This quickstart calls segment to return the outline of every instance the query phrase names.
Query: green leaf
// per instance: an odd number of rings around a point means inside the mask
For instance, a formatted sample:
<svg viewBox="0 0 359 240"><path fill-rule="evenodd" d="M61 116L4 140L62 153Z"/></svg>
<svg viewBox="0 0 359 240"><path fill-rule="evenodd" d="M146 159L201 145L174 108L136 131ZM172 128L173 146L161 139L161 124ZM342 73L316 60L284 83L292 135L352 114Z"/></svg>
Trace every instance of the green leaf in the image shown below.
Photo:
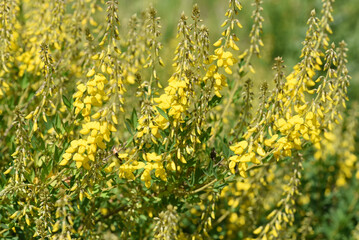
<svg viewBox="0 0 359 240"><path fill-rule="evenodd" d="M210 175L214 174L213 173L214 167L213 169L214 166L213 161L211 158L208 166L208 174Z"/></svg>
<svg viewBox="0 0 359 240"><path fill-rule="evenodd" d="M222 98L221 98L216 95L214 95L210 101L208 103L209 107L211 107L211 108L216 106L221 102Z"/></svg>
<svg viewBox="0 0 359 240"><path fill-rule="evenodd" d="M138 120L137 113L135 108L134 107L131 115L131 118L133 126L133 129L136 129L138 124Z"/></svg>
<svg viewBox="0 0 359 240"><path fill-rule="evenodd" d="M22 79L21 80L20 85L22 89L24 89L29 85L28 76L27 72L25 72Z"/></svg>
<svg viewBox="0 0 359 240"><path fill-rule="evenodd" d="M140 220L145 221L147 220L147 217L144 215L140 215Z"/></svg>
<svg viewBox="0 0 359 240"><path fill-rule="evenodd" d="M219 181L215 183L213 187L216 189L220 190L224 188L227 184L228 183L220 183Z"/></svg>
<svg viewBox="0 0 359 240"><path fill-rule="evenodd" d="M42 181L46 181L45 180L48 175L50 171L49 168L50 168L50 164L48 165L47 166L44 162L42 165L41 177L40 175L40 177Z"/></svg>
<svg viewBox="0 0 359 240"><path fill-rule="evenodd" d="M102 192L100 195L100 197L104 198L108 198L109 195L108 192Z"/></svg>
<svg viewBox="0 0 359 240"><path fill-rule="evenodd" d="M35 177L35 173L34 169L30 169L32 170L29 172L25 172L25 174L24 174L26 179L31 183L32 183Z"/></svg>
<svg viewBox="0 0 359 240"><path fill-rule="evenodd" d="M206 142L209 138L211 135L211 131L212 127L208 127L202 134L200 137L200 141L202 142Z"/></svg>
<svg viewBox="0 0 359 240"><path fill-rule="evenodd" d="M62 182L69 190L70 186L66 183L68 182L62 181Z"/></svg>
<svg viewBox="0 0 359 240"><path fill-rule="evenodd" d="M66 107L70 110L72 109L72 104L65 95L62 95L62 98L64 103Z"/></svg>
<svg viewBox="0 0 359 240"><path fill-rule="evenodd" d="M54 122L53 120L52 125L57 133L61 133L61 126L62 124L59 116L58 113L55 117Z"/></svg>
<svg viewBox="0 0 359 240"><path fill-rule="evenodd" d="M7 180L4 174L2 173L4 172L0 172L0 192L4 186L7 182Z"/></svg>
<svg viewBox="0 0 359 240"><path fill-rule="evenodd" d="M134 136L134 130L133 130L131 121L128 119L126 119L125 122L126 127L132 136L133 134Z"/></svg>
<svg viewBox="0 0 359 240"><path fill-rule="evenodd" d="M8 226L5 224L1 223L0 226L1 229L8 229Z"/></svg>
<svg viewBox="0 0 359 240"><path fill-rule="evenodd" d="M165 111L160 108L156 106L157 109L160 114L167 120L169 120L168 116Z"/></svg>
<svg viewBox="0 0 359 240"><path fill-rule="evenodd" d="M133 136L129 139L128 139L125 147L128 147L130 145L134 138L134 135L131 135Z"/></svg>
<svg viewBox="0 0 359 240"><path fill-rule="evenodd" d="M199 184L201 176L203 173L202 169L198 166L197 166L195 170L195 183L194 183L195 185Z"/></svg>
<svg viewBox="0 0 359 240"><path fill-rule="evenodd" d="M57 162L60 158L60 154L59 150L57 146L55 146L54 155L53 160L54 158Z"/></svg>

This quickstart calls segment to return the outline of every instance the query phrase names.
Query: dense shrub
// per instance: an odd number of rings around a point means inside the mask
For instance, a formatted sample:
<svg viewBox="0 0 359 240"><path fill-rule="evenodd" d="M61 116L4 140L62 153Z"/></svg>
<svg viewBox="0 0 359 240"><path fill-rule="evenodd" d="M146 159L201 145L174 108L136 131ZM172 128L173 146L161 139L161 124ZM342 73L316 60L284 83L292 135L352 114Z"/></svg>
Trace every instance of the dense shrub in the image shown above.
<svg viewBox="0 0 359 240"><path fill-rule="evenodd" d="M3 0L0 4L1 63L0 74L0 131L1 135L0 152L0 236L7 239L292 239L355 239L359 238L358 169L356 153L357 107L354 103L346 110L350 77L347 68L347 44L343 41L331 43L333 0L323 0L321 8L310 12L300 57L290 72L281 57L274 57L272 70L267 68L264 74L256 74L258 60L268 46L262 36L264 22L262 0L253 0L252 10L243 8L239 0L229 0L219 38L212 42L207 27L203 25L199 7L195 4L189 18L184 12L178 22L176 39L168 39L161 43L161 20L155 8L151 6L127 20L120 15L127 9L115 0L69 0L39 1ZM252 11L247 42L240 42L239 34L243 34L241 13ZM281 52L281 48L274 48L273 53ZM280 38L288 46L292 43Z"/></svg>

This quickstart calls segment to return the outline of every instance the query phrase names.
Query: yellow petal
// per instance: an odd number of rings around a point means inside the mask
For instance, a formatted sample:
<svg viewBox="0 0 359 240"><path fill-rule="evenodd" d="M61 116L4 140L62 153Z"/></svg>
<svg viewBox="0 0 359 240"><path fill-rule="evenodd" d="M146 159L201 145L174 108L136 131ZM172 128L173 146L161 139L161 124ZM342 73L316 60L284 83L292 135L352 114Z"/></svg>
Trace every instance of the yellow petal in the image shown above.
<svg viewBox="0 0 359 240"><path fill-rule="evenodd" d="M95 73L95 71L93 67L87 74L86 77L92 77Z"/></svg>

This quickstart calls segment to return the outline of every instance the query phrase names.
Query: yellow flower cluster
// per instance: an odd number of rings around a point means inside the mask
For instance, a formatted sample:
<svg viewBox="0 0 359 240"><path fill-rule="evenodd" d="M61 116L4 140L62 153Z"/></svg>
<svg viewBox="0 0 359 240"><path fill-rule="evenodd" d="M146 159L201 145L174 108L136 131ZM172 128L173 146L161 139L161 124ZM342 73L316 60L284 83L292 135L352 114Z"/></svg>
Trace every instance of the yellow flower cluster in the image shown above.
<svg viewBox="0 0 359 240"><path fill-rule="evenodd" d="M78 168L83 167L88 170L89 168L88 160L95 161L96 153L98 148L103 149L107 148L104 141L109 142L111 133L116 131L116 128L106 120L108 113L108 108L102 109L91 115L92 111L92 107L101 107L109 98L105 90L105 85L109 82L103 74L99 73L96 74L94 69L91 69L86 76L90 78L86 84L84 84L79 82L77 86L77 92L75 92L73 96L75 100L73 104L75 108L75 114L81 113L84 118L85 123L82 126L80 133L84 137L79 140L73 140L70 147L66 151L60 164L61 165L66 165L71 158L75 161ZM117 124L117 117L112 113L112 121Z"/></svg>
<svg viewBox="0 0 359 240"><path fill-rule="evenodd" d="M272 153L276 159L292 155L292 150L299 150L302 148L303 140L312 142L315 146L319 146L320 136L320 124L317 120L313 112L307 112L305 119L299 115L290 116L288 113L287 118L281 118L276 121L273 130L278 131L275 135L269 132L269 138L261 138L253 142L251 136L257 131L256 127L249 129L244 136L245 140L239 142L231 146L230 148L234 153L235 155L229 158L229 167L232 173L235 173L235 167L237 166L241 176L246 177L246 171L248 167L247 163L251 162L255 164L259 164L261 163L260 159L267 156L268 154ZM267 146L268 150L264 150Z"/></svg>
<svg viewBox="0 0 359 240"><path fill-rule="evenodd" d="M257 164L260 163L258 159L257 160L256 155L252 148L248 149L247 153L243 154L245 150L246 150L248 146L248 142L244 140L244 141L239 142L234 145L230 146L230 148L236 155L233 156L229 158L230 163L229 167L232 173L235 173L235 167L238 166L238 168L240 175L244 177L246 176L247 164L248 162L252 162Z"/></svg>
<svg viewBox="0 0 359 240"><path fill-rule="evenodd" d="M312 57L309 58L310 63L309 66L304 67L301 63L294 66L294 71L287 76L284 90L286 91L286 96L290 96L292 98L298 97L304 104L305 102L304 91L310 94L314 94L316 92L311 88L316 85L314 80L313 82L313 78L317 71L321 70L320 64L322 65L321 59L318 55L314 63ZM288 100L287 105L291 102ZM317 55L318 53L314 54Z"/></svg>
<svg viewBox="0 0 359 240"><path fill-rule="evenodd" d="M273 135L269 142L264 141L266 145L271 147L273 146L275 150L273 155L278 159L281 155L286 156L291 156L292 152L291 148L292 149L301 149L302 144L302 140L311 141L314 145L320 141L319 134L320 136L320 125L318 121L317 121L313 112L306 113L306 118L304 119L298 115L293 116L287 119L282 118L277 121L274 130L278 129L282 137L280 138L273 145Z"/></svg>
<svg viewBox="0 0 359 240"><path fill-rule="evenodd" d="M155 176L163 181L167 181L167 176L166 171L163 165L164 163L161 155L157 155L154 151L150 153L145 153L142 155L143 161L133 161L126 163L122 164L119 168L119 177L128 179L132 180L136 179L134 173L136 170L144 169L141 175L140 179L144 182L146 187L149 188L151 187L151 179L152 181L151 173L154 169ZM127 153L123 153L118 156L122 159L129 161Z"/></svg>
<svg viewBox="0 0 359 240"><path fill-rule="evenodd" d="M139 122L139 126L137 128L138 132L137 133L137 138L140 138L145 135L149 133L151 133L152 136L156 138L160 138L159 129L159 128L151 118L152 117L147 118L147 116L143 116L137 121ZM157 140L153 139L154 142L157 142L155 141Z"/></svg>
<svg viewBox="0 0 359 240"><path fill-rule="evenodd" d="M209 79L213 78L214 79L213 83L213 88L214 92L218 97L222 97L221 93L220 95L220 90L224 87L228 86L226 81L226 77L222 74L219 73L219 68L223 68L227 74L231 74L233 73L231 68L232 68L235 63L237 63L237 59L233 56L232 52L228 51L225 50L224 46L221 46L214 51L214 55L210 56L209 60L209 64L213 62L214 61L216 61L216 65L211 65L208 69L205 76L203 77L203 81L205 82ZM231 38L229 46L234 50L239 50L232 39ZM222 39L220 39L213 45L216 46L220 46L222 43Z"/></svg>
<svg viewBox="0 0 359 240"><path fill-rule="evenodd" d="M169 125L168 120L161 115L158 110L153 108L153 104L146 100L143 103L144 106L141 109L142 116L138 120L137 132L136 137L136 141L139 145L138 144L138 149L142 149L143 145L147 144L151 141L156 144L158 143L156 139L160 139L161 135L159 131L161 129L166 129Z"/></svg>
<svg viewBox="0 0 359 240"><path fill-rule="evenodd" d="M228 74L232 74L232 71L230 67L237 62L233 55L230 51L224 51L223 47L221 47L215 50L215 54L212 58L213 60L217 60L217 66L220 67L224 68L225 72ZM238 48L233 49L236 50L238 50Z"/></svg>
<svg viewBox="0 0 359 240"><path fill-rule="evenodd" d="M223 188L220 194L220 199L224 201L227 205L228 203L227 212L223 213L228 215L227 222L228 220L228 232L225 234L229 237L234 237L236 233L238 228L246 225L248 220L245 216L248 211L250 207L249 202L254 198L254 194L251 190L256 187L249 181L248 177L242 181L239 180ZM241 196L247 196L246 200L241 199Z"/></svg>
<svg viewBox="0 0 359 240"><path fill-rule="evenodd" d="M86 76L91 78L86 84L80 83L77 86L77 92L73 96L75 100L74 103L75 110L75 114L81 113L85 120L85 121L89 122L90 120L91 109L93 105L94 106L98 107L102 106L103 102L108 100L108 96L106 94L104 90L105 84L109 83L104 75L100 73L96 74L94 69L91 69ZM92 116L93 119L97 119L101 116L100 112ZM103 115L107 115L105 111L102 111Z"/></svg>
<svg viewBox="0 0 359 240"><path fill-rule="evenodd" d="M77 168L83 167L88 170L90 169L89 161L95 161L96 153L98 149L105 149L106 145L103 141L109 142L111 132L115 132L117 130L113 125L109 124L105 121L91 121L83 124L81 129L80 134L84 135L83 139L75 140L72 141L70 147L66 149L66 153L62 156L63 158L59 165L66 165L71 158L76 162Z"/></svg>
<svg viewBox="0 0 359 240"><path fill-rule="evenodd" d="M122 105L124 100L122 96L125 91L120 71L118 65L114 64L115 60L113 55L121 53L116 44L116 40L119 40L119 33L118 29L119 21L117 13L118 7L118 2L110 2L107 11L107 26L104 34L99 46L103 46L106 40L110 40L106 50L101 51L92 55L91 59L95 61L95 66L85 75L90 79L85 83L77 82L77 90L73 96L74 100L75 114L81 113L84 118L84 122L79 133L82 135L81 139L72 141L70 146L64 155L60 165L66 165L71 158L76 162L77 168L83 167L86 169L90 169L89 161L95 161L98 149L106 149L106 142L110 142L111 132L117 131L114 125L118 124L117 114L118 110L123 111ZM95 106L96 110L93 109Z"/></svg>
<svg viewBox="0 0 359 240"><path fill-rule="evenodd" d="M354 152L355 150L355 145L356 129L358 124L357 117L358 113L356 111L358 106L354 106L350 112L347 121L340 121L340 127L334 128L330 131L324 133L324 138L321 139L321 142L316 145L316 151L314 155L315 159L323 161L331 156L338 156L338 160L335 165L339 168L337 169L332 166L328 171L338 171L338 176L336 180L336 186L341 187L346 185L348 180L352 177L356 170L357 171L356 176L357 180L359 177L359 172L356 168L357 157ZM332 191L332 186L328 187L327 192Z"/></svg>
<svg viewBox="0 0 359 240"><path fill-rule="evenodd" d="M109 99L108 95L105 91L105 85L109 82L104 75L100 73L95 74L95 70L91 69L87 74L90 79L86 84L78 83L77 88L77 92L73 95L74 99L75 114L81 113L84 118L85 123L82 126L80 133L84 137L79 140L73 140L71 143L71 147L68 148L63 156L63 160L60 165L66 165L71 158L75 161L78 168L82 166L87 169L89 168L88 161L95 161L96 153L98 148L103 149L107 148L103 141L109 142L111 133L117 131L113 124L109 123L106 119L109 112L108 108L104 108L91 115L92 111L92 107L96 107L100 108ZM111 119L114 124L118 123L117 117L112 113Z"/></svg>
<svg viewBox="0 0 359 240"><path fill-rule="evenodd" d="M30 73L32 73L36 75L40 75L41 74L40 70L43 66L43 64L41 61L40 54L38 54L39 50L38 48L33 47L27 51L24 52L16 58L19 64L19 76L21 77L23 76L25 72Z"/></svg>
<svg viewBox="0 0 359 240"><path fill-rule="evenodd" d="M169 116L173 117L174 121L173 124L175 126L183 120L185 112L189 106L188 93L189 95L188 86L188 81L180 80L177 76L173 76L168 80L169 84L165 89L165 93L160 96L159 98L155 98L154 101L158 103L158 107L164 110L170 109L168 113ZM162 124L162 126L166 127L166 124ZM161 121L165 120L160 118L159 120Z"/></svg>
<svg viewBox="0 0 359 240"><path fill-rule="evenodd" d="M221 97L220 91L223 87L228 86L226 81L226 77L222 74L218 73L218 67L214 65L210 66L203 80L205 82L209 79L214 78L214 87L213 85L214 92L216 96Z"/></svg>

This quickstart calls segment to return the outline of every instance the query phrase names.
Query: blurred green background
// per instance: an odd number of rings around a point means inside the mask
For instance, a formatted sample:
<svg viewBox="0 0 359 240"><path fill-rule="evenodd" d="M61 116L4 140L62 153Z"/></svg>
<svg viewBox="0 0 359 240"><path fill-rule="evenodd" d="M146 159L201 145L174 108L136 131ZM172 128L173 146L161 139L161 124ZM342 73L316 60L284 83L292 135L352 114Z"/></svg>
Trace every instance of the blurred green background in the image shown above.
<svg viewBox="0 0 359 240"><path fill-rule="evenodd" d="M306 23L312 9L316 9L317 16L320 16L321 0L263 0L263 15L265 19L263 29L263 39L265 46L263 50L262 58L256 61L256 67L258 74L263 75L264 80L271 81L272 74L268 74L273 63L273 59L278 56L282 56L285 62L287 72L291 72L290 71L299 58L302 45L307 27ZM224 0L137 0L130 1L126 0L120 0L120 12L125 18L129 18L133 13L139 13L151 4L158 10L158 16L161 17L162 31L162 41L165 47L175 37L177 22L182 12L190 17L193 4L198 4L200 9L203 22L208 28L210 33L210 37L213 42L218 39L222 30L220 27L225 18L224 14L228 6L228 1ZM337 44L342 40L346 41L348 45L349 51L348 57L349 61L348 65L350 74L353 78L349 90L349 95L352 100L359 100L358 91L359 93L359 69L357 65L359 58L359 7L358 0L334 1L334 21L331 25L333 30L331 41ZM239 17L244 28L239 32L240 42L239 46L242 50L249 44L248 36L252 23L251 15L253 10L252 1L239 1L244 5ZM174 48L174 44L170 44L171 48Z"/></svg>

